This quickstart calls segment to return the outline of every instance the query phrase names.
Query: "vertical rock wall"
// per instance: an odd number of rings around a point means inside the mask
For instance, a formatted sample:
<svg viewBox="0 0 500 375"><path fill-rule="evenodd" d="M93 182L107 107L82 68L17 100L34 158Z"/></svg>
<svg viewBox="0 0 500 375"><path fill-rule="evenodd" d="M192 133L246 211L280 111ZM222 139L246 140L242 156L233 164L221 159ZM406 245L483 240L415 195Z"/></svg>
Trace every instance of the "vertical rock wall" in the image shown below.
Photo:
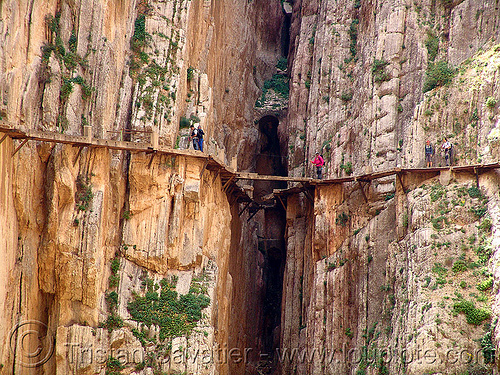
<svg viewBox="0 0 500 375"><path fill-rule="evenodd" d="M496 272L495 258L498 251L495 237L496 219L496 172L479 178L483 200L477 200L472 176L443 175L438 181L430 174L400 180L390 177L372 182L323 187L316 190L313 215L307 208L305 195L288 199L287 265L284 283L282 346L278 360L283 373L337 374L412 373L458 373L462 371L487 371L483 349L495 346L497 330L482 323L496 321L496 287L482 291L478 286ZM454 164L471 164L498 160L497 135L500 96L498 81L499 7L495 1L372 2L356 1L295 2L291 30L291 77L288 115L289 133L289 173L298 176L314 176L310 161L318 150L326 159L326 176L331 178L397 167L425 167L423 148L426 138L435 146L434 166L445 164L440 148L442 137L447 136L455 146ZM440 61L447 61L451 79L429 90L426 82ZM460 311L461 305L473 303L477 316L492 317L472 324ZM492 223L491 232L480 230Z"/></svg>
<svg viewBox="0 0 500 375"><path fill-rule="evenodd" d="M477 83L477 89L459 91L464 82L456 80L447 97L434 112L430 125L422 129L423 99L429 100L434 93L422 94L428 66L435 62L446 60L455 68L472 58L481 47L484 51L499 43L498 25L500 21L497 2L493 1L478 2L474 1L446 2L442 1L392 2L323 1L319 2L294 2L294 14L291 30L291 57L294 61L291 71L291 90L288 120L290 153L289 170L296 175L312 175L312 167L304 161L311 158L320 149L327 160L327 176L333 177L345 174L351 170L355 173L383 169L400 165L423 166L422 150L426 137L436 144L443 135L437 130L445 127L447 133L452 133L453 117L460 118L459 114L447 114L447 107L451 113L465 100L459 97L465 94L470 117L474 108L478 107L477 115L486 128L482 132L487 133L494 125L487 120L492 114L482 110L482 104L487 97L498 93L497 79L485 78L484 83ZM468 124L465 120L459 120L462 130ZM345 168L350 163L353 168Z"/></svg>
<svg viewBox="0 0 500 375"><path fill-rule="evenodd" d="M231 234L241 232L237 206L232 208L214 172L203 171L203 163L193 159L154 157L101 149L80 151L72 146L30 142L11 158L19 142L6 139L0 147L2 177L0 231L5 242L0 294L6 302L0 313L2 336L0 363L11 373L103 373L114 368L107 360L109 353L115 357L122 351L141 355L121 361L132 371L138 365L137 374L154 370L202 373L228 373L229 366L215 359L217 345L228 345L233 318L242 316L244 306L234 308L232 279L241 277L235 264L230 267L230 241L240 241ZM253 122L253 104L263 81L272 73L280 50L282 9L279 2L145 1L4 1L0 5L0 120L22 128L81 135L89 126L94 137L150 142L148 131L159 132L160 144L175 147L183 143L179 129L180 118L197 115L206 133L206 149L229 163L238 157L239 165L251 164L250 152L258 137ZM167 351L145 343L159 332L145 333L126 308L136 295L150 291L143 284L158 285L163 278L171 280L178 295L207 296L211 301L198 322L199 331L171 340ZM14 340L22 335L16 323L35 319L48 333L44 338L56 337L56 346L49 360L28 369L22 362L22 342ZM186 348L203 350L206 356L187 362ZM170 359L166 364L163 358L150 359L155 350ZM182 354L178 361L167 355L176 352ZM11 336L17 349L11 350ZM250 263L241 265L250 272ZM110 267L119 261L119 268Z"/></svg>

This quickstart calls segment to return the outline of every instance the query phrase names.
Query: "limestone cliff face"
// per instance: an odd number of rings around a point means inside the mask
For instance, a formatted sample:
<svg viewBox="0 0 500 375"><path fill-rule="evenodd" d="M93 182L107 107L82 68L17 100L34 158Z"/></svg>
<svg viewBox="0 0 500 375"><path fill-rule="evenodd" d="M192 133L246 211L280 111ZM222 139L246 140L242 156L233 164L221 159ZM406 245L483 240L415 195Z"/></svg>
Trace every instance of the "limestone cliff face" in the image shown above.
<svg viewBox="0 0 500 375"><path fill-rule="evenodd" d="M228 343L230 315L236 316L247 306L232 308L232 279L229 268L229 251L234 232L239 231L238 207L229 202L216 172L206 171L202 160L129 154L121 151L86 149L32 142L11 157L18 144L7 138L1 145L0 233L3 240L0 297L6 302L0 314L2 340L0 362L5 373L103 373L114 369L108 355L117 356L118 351L136 355L122 361L130 372L172 371L198 373L228 372L228 365L214 360L216 344ZM179 124L182 117L198 116L207 136L206 150L229 164L239 155L248 154L259 138L253 123L253 105L264 79L272 73L280 48L282 10L280 2L134 1L53 1L7 1L0 3L0 119L16 127L81 135L89 128L94 138L150 142L149 131L158 132L160 144L172 147L188 143L180 137ZM153 342L161 332L144 331L146 325L127 306L139 296L156 290L165 292L159 298L169 295L169 290L197 301L192 307L205 306L206 296L211 300L201 315L194 314L198 329L178 327L165 352ZM57 338L49 360L30 369L23 361L22 333L17 323L35 319L46 340ZM187 361L186 348L197 348L206 355L203 360ZM182 354L179 361L164 362L164 358L176 351ZM244 169L250 160L239 158Z"/></svg>
<svg viewBox="0 0 500 375"><path fill-rule="evenodd" d="M483 190L475 197L475 180L457 175L453 178L405 180L406 187L413 190L406 195L398 185L396 198L388 199L374 218L365 209L359 189L322 188L316 198L314 216L307 202L289 200L287 268L284 281L284 299L281 357L283 373L313 373L317 374L354 373L440 373L453 374L482 367L486 363L483 348L488 347L484 338L496 335L494 328L483 327L483 323L496 322L496 287L491 290L493 278L492 272L496 273L496 266L488 261L497 248L496 243L498 174L488 174L479 179ZM469 303L474 305L474 314L461 314L460 306Z"/></svg>
<svg viewBox="0 0 500 375"><path fill-rule="evenodd" d="M281 357L283 373L351 374L394 373L441 373L452 374L479 370L487 358L482 349L495 346L497 304L496 289L476 287L496 273L497 172L480 177L481 194L475 195L475 179L461 175L441 176L440 181L424 173L419 179L409 176L401 180L391 177L367 184L355 183L317 189L313 207L307 199L288 198L287 253L282 316ZM446 165L439 146L444 135L454 144L456 165L496 161L498 157L497 141L499 84L498 7L497 2L347 2L323 1L319 2L295 2L291 33L291 53L293 57L288 114L289 138L289 173L296 175L313 176L309 161L320 149L326 161L326 174L330 177L358 174L399 166L420 168L425 166L423 147L428 138L436 148L434 166ZM433 85L428 82L437 66L449 68L449 81ZM484 319L475 320L461 313L464 305L475 306L469 311ZM457 359L461 353L471 360ZM481 326L490 321L493 328Z"/></svg>
<svg viewBox="0 0 500 375"><path fill-rule="evenodd" d="M476 77L474 86L464 85L469 76L464 75L480 49L487 50L499 43L498 26L500 21L497 2L453 1L379 2L294 2L294 18L291 31L291 51L294 62L291 73L291 94L288 119L291 151L289 169L297 175L312 173L307 164L303 162L305 157L310 159L316 150L322 150L327 160L327 175L332 177L344 174L343 166L350 162L355 173L403 165L422 166L421 150L427 137L435 144L440 136L460 133L470 122L462 112L467 109L469 118L477 107L476 116L481 119L479 134L488 133L498 119L498 112L489 113L484 104L486 98L498 92L497 63L492 61L491 72L479 76L479 71L468 73ZM441 96L441 101L423 130L422 125L425 110L423 100L428 101L437 94L431 91L424 95L423 91L428 65L445 59L454 67L460 68L459 78ZM489 56L480 61L483 69ZM451 127L457 121L460 131Z"/></svg>
<svg viewBox="0 0 500 375"><path fill-rule="evenodd" d="M6 138L0 145L0 234L3 258L0 268L0 366L3 373L86 374L117 372L151 375L154 371L197 374L230 373L392 374L459 373L468 369L462 358L472 352L478 372L490 348L500 341L498 285L498 172L490 172L477 178L463 173L382 178L364 187L359 183L316 187L314 197L300 193L272 206L260 206L262 196L281 186L266 182L245 186L258 202L248 208L238 205L223 189L218 172L205 170L202 160L30 142L14 154L20 142ZM424 167L423 144L427 138L438 148L443 135L454 143L455 163L465 164L497 161L499 155L500 99L500 13L497 1L388 1L140 0L113 1L85 0L5 0L0 3L0 119L20 128L80 135L89 130L94 138L152 142L153 131L165 147L189 147L184 126L189 118L199 120L207 135L205 150L238 170L312 177L309 159L320 149L326 160L326 178L396 167ZM36 352L38 340L30 340L24 348L21 322L30 321L44 334L42 361L26 367L26 353ZM290 81L289 95L271 91L264 106L258 99L275 72L280 83ZM434 158L435 165L445 164L439 151ZM280 57L289 57L286 66L276 65Z"/></svg>

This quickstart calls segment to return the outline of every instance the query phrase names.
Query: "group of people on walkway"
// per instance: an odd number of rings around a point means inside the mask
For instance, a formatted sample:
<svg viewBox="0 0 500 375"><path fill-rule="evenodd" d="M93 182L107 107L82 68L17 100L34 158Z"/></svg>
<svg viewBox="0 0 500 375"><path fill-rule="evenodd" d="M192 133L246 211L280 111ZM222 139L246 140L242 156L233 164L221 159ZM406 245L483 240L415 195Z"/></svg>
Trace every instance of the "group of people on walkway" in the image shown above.
<svg viewBox="0 0 500 375"><path fill-rule="evenodd" d="M446 166L450 166L452 163L452 156L453 144L445 137L441 146L441 149L444 155ZM435 153L434 147L432 145L429 140L427 140L425 146L424 150L425 154L426 167L432 167L433 162L432 160Z"/></svg>
<svg viewBox="0 0 500 375"><path fill-rule="evenodd" d="M442 145L440 147L444 155L446 166L450 166L452 163L452 156L453 144L444 136ZM425 154L426 167L433 167L433 157L435 153L435 149L430 142L431 141L427 139L424 150ZM318 179L322 179L322 170L325 162L322 156L319 152L316 152L315 157L311 162L316 168L316 174Z"/></svg>
<svg viewBox="0 0 500 375"><path fill-rule="evenodd" d="M194 150L198 150L203 152L203 141L204 143L203 137L205 133L204 132L201 128L198 123L194 124L190 124L190 130L191 132L189 137L188 140L193 142L193 146Z"/></svg>
<svg viewBox="0 0 500 375"><path fill-rule="evenodd" d="M204 132L198 123L190 125L190 135L188 140L193 142L193 148L203 152ZM453 144L444 136L441 148L444 155L446 166L450 166L452 162L452 156ZM427 140L424 149L426 165L428 168L433 166L433 159L435 152L435 150L429 139ZM322 170L325 163L324 159L320 153L316 152L315 157L311 162L316 168L316 174L318 179L322 179Z"/></svg>

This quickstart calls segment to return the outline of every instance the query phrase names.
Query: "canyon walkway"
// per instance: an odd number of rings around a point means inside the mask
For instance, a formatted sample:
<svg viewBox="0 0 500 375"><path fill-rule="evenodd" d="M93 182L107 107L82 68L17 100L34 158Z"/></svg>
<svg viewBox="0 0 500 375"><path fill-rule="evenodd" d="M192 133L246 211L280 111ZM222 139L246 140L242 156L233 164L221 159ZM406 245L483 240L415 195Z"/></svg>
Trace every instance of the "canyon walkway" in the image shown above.
<svg viewBox="0 0 500 375"><path fill-rule="evenodd" d="M260 175L256 173L239 172L228 166L215 156L198 151L186 149L182 150L159 146L157 136L151 132L151 142L136 142L117 140L92 138L90 133L86 136L79 136L60 133L32 130L22 130L0 121L0 133L5 133L0 139L0 145L8 137L21 141L16 147L12 155L13 157L29 140L55 143L68 144L79 148L76 159L80 154L83 148L103 148L150 154L151 158L149 163L150 167L155 156L160 154L190 158L204 159L205 161L201 174L206 170L216 171L216 175L221 177L223 190L234 197L237 202L246 202L250 203L253 201L241 186L235 183L239 180L255 180L293 182L301 184L287 189L279 189L264 197L264 200L272 199L277 196L284 196L301 192L307 192L316 186L357 182L361 188L365 201L369 201L364 192L364 186L374 180L396 175L404 190L406 190L401 176L412 174L439 174L445 171L473 173L476 177L476 183L479 184L479 174L495 169L500 168L500 163L479 164L445 167L419 168L395 168L353 176L319 180L314 178L302 177Z"/></svg>

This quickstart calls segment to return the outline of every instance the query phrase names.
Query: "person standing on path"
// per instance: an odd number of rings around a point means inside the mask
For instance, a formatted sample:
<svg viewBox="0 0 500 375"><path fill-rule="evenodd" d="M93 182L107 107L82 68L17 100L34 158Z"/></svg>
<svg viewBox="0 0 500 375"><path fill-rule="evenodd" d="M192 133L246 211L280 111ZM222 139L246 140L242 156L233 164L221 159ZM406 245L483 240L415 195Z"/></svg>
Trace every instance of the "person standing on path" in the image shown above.
<svg viewBox="0 0 500 375"><path fill-rule="evenodd" d="M443 143L441 147L444 152L445 162L446 162L446 166L450 166L451 164L452 148L452 144L448 141L446 137L445 136Z"/></svg>
<svg viewBox="0 0 500 375"><path fill-rule="evenodd" d="M432 158L434 154L434 149L431 144L429 140L426 141L425 149L425 153L426 167L432 167Z"/></svg>
<svg viewBox="0 0 500 375"><path fill-rule="evenodd" d="M323 157L318 153L320 152L316 152L315 158L311 161L316 167L317 177L318 179L322 179L322 170L323 166L325 163Z"/></svg>
<svg viewBox="0 0 500 375"><path fill-rule="evenodd" d="M194 150L199 150L199 145L198 130L193 126L195 125L191 125L190 128L191 131L188 141L193 141L193 144Z"/></svg>
<svg viewBox="0 0 500 375"><path fill-rule="evenodd" d="M196 124L195 127L197 131L198 140L199 146L199 150L203 152L203 147L204 139L203 137L205 133L204 132L199 124ZM199 126L196 126L197 125Z"/></svg>

